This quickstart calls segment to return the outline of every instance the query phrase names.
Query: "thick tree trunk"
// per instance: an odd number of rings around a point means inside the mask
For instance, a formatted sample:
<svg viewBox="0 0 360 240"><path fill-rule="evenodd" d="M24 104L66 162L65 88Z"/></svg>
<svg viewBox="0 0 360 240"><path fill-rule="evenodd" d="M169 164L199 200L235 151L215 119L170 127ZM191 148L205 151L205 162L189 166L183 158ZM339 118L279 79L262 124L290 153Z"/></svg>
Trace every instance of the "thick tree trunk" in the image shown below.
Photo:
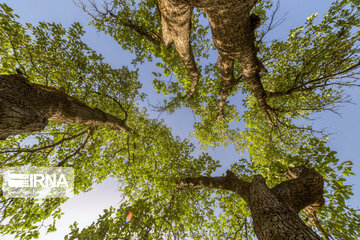
<svg viewBox="0 0 360 240"><path fill-rule="evenodd" d="M227 171L226 177L204 177L183 179L178 185L178 189L185 186L202 187L206 187L230 190L235 192L241 196L247 203L252 215L254 230L259 240L316 240L321 239L315 232L302 221L298 214L303 209L316 211L324 204L323 193L324 181L321 175L313 169L308 169L304 167L300 167L289 170L292 179L281 183L271 189L266 185L265 180L261 175L256 175L250 184L236 177L234 173ZM309 208L312 206L318 206L315 208ZM314 212L308 213L306 214L315 214Z"/></svg>
<svg viewBox="0 0 360 240"><path fill-rule="evenodd" d="M166 0L159 0L159 4L158 4L161 15L162 37L164 43L167 47L174 43L176 49L180 57L183 61L192 79L192 83L190 89L185 97L190 97L194 93L195 89L200 77L200 74L197 67L195 62L194 57L191 46L190 38L191 30L191 17L193 9L188 3L180 1Z"/></svg>
<svg viewBox="0 0 360 240"><path fill-rule="evenodd" d="M256 1L230 1L226 3L220 2L214 6L209 5L204 8L208 15L209 21L212 31L214 43L218 51L218 65L223 79L220 95L221 99L219 109L221 112L225 104L225 101L233 87L238 83L233 76L233 69L234 61L238 60L242 68L242 75L254 94L257 100L259 106L263 111L269 123L272 123L269 111L272 111L266 102L266 94L261 82L259 73L266 70L257 57L257 49L255 45L255 36L254 32L256 25L251 17L250 12Z"/></svg>
<svg viewBox="0 0 360 240"><path fill-rule="evenodd" d="M219 115L222 117L225 104L230 91L240 81L235 81L233 74L233 69L234 61L238 60L242 68L242 74L254 94L261 109L270 125L274 126L275 124L270 115L273 111L266 101L267 96L260 79L260 72L267 71L257 57L257 49L255 45L255 36L254 31L261 20L255 15L250 13L257 1L255 0L230 1L208 0L192 0L188 1L178 0L159 0L159 7L162 17L161 21L163 37L166 45L174 41L177 52L184 62L189 72L193 79L192 85L188 95L191 95L194 91L200 75L196 67L190 43L191 12L193 7L201 8L207 13L213 36L213 41L218 51L218 64L222 77L222 85L220 90Z"/></svg>
<svg viewBox="0 0 360 240"><path fill-rule="evenodd" d="M106 113L98 109L94 109L74 98L69 96L57 89L31 83L21 75L0 75L0 139L4 139L8 136L28 132L40 131L44 129L49 121L55 121L65 123L81 123L96 126L108 126L114 129L120 129L124 131L132 130L122 120Z"/></svg>
<svg viewBox="0 0 360 240"><path fill-rule="evenodd" d="M306 196L308 192L305 186L299 186L300 188L297 195L292 192L295 186L288 188L286 187L282 190L286 192L291 192L289 198L291 199L283 198L283 199L268 187L265 183L265 179L259 175L255 177L250 185L249 198L247 202L250 209L253 220L253 224L254 230L259 240L268 240L272 239L281 240L301 239L306 240L320 240L321 238L304 223L293 209L298 205L306 205L307 203L306 198L309 196ZM290 200L296 200L293 204ZM298 199L293 199L295 197Z"/></svg>

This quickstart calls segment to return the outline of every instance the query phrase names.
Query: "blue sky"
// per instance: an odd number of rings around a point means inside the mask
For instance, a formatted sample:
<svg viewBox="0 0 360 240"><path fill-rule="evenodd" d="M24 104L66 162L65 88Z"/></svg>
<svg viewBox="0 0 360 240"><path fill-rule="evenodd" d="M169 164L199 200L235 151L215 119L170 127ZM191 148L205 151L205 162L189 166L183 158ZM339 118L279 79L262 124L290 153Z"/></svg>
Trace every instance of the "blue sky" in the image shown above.
<svg viewBox="0 0 360 240"><path fill-rule="evenodd" d="M67 28L75 21L79 22L85 27L86 33L84 40L89 46L103 55L106 61L114 67L120 67L125 64L130 66L129 53L125 52L109 37L99 32L87 25L89 17L70 0L17 0L3 1L15 10L20 17L22 23L28 22L36 24L40 21L44 21L60 23ZM338 152L338 157L342 160L350 160L354 162L354 169L357 176L349 178L349 183L353 184L355 195L350 203L355 207L360 207L359 203L355 201L360 196L360 187L358 183L360 179L360 165L358 161L360 145L360 104L360 89L352 89L347 91L356 105L349 104L339 109L342 117L329 113L324 113L317 115L318 119L313 123L320 128L328 127L328 131L335 134L329 136L329 144L332 149ZM103 210L111 205L116 206L120 199L120 193L116 191L118 184L115 179L108 179L103 183L95 186L91 192L81 194L65 203L62 208L65 214L58 224L58 232L47 235L42 235L40 239L50 239L54 240L61 239L68 231L68 226L76 220L80 227L84 227L94 221ZM282 0L278 17L286 14L286 21L282 24L269 35L267 39L274 39L285 40L290 29L304 23L305 18L318 11L320 16L325 13L330 4L330 0ZM191 130L194 118L191 112L186 109L181 109L170 115L165 114L161 116L172 129L173 133L182 137L187 137ZM216 159L220 160L223 166L217 173L222 174L230 164L242 157L230 146L225 149L208 150L210 154ZM143 84L145 92L149 94L151 103L155 103L160 97L155 95L152 85L152 64L146 64L140 67L140 79Z"/></svg>

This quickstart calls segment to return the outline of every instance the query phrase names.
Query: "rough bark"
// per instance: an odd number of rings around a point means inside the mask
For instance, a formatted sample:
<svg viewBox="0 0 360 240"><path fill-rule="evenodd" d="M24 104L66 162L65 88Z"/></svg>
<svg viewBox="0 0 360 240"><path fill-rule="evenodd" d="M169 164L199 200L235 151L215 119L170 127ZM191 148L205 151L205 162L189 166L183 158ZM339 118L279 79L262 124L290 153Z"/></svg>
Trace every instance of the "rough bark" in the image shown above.
<svg viewBox="0 0 360 240"><path fill-rule="evenodd" d="M182 1L166 0L159 0L159 4L158 4L161 15L162 37L164 43L167 47L174 43L176 49L180 57L183 61L192 79L192 83L190 89L185 97L190 97L194 93L195 89L200 77L200 74L197 67L195 62L194 57L191 46L190 38L191 30L191 16L193 9L188 3Z"/></svg>
<svg viewBox="0 0 360 240"><path fill-rule="evenodd" d="M206 7L204 8L208 15L209 21L212 31L214 43L218 51L218 65L222 78L222 86L220 94L223 102L227 97L230 91L238 82L234 81L233 70L234 61L238 60L242 68L242 74L257 100L259 106L263 111L268 121L272 124L270 113L271 109L266 102L266 93L262 85L259 72L266 71L263 65L257 57L257 49L255 45L255 36L254 32L256 24L252 20L250 12L256 1L244 1L240 3L237 1L230 1L226 4L220 4L216 7Z"/></svg>
<svg viewBox="0 0 360 240"><path fill-rule="evenodd" d="M226 177L204 177L183 179L178 185L178 189L186 186L201 187L207 187L230 190L240 195L247 203L252 215L254 230L259 240L267 240L312 239L321 239L315 232L302 221L298 214L300 210L304 209L307 214L314 214L324 204L323 193L324 181L321 175L314 170L303 167L288 170L292 175L290 180L281 183L271 189L266 185L265 180L261 175L256 175L250 184L236 177L234 173L227 171Z"/></svg>
<svg viewBox="0 0 360 240"><path fill-rule="evenodd" d="M100 110L92 108L76 99L65 94L63 91L41 85L28 82L27 79L20 75L0 75L0 139L4 139L9 136L27 132L42 131L47 125L48 121L55 121L65 123L80 123L95 126L108 126L113 129L120 129L124 131L132 130L126 125L124 121Z"/></svg>
<svg viewBox="0 0 360 240"><path fill-rule="evenodd" d="M193 78L193 83L190 92L194 92L196 84L200 75L195 65L190 43L191 17L192 8L195 7L202 9L207 13L212 32L213 41L218 51L218 64L222 77L222 84L220 92L219 114L222 116L226 100L231 90L238 82L234 79L233 72L234 61L238 60L242 68L242 74L252 91L257 100L259 107L264 113L267 120L271 125L275 125L272 119L271 114L273 111L266 101L266 93L261 82L260 72L267 71L257 57L257 48L255 45L255 37L254 30L259 24L259 18L250 12L256 3L256 0L231 1L207 0L192 0L188 1L178 0L160 0L159 3L162 17L161 21L163 37L166 43L174 42L180 57L185 63L190 74Z"/></svg>
<svg viewBox="0 0 360 240"><path fill-rule="evenodd" d="M238 83L235 79L233 73L234 67L233 69L234 64L234 60L229 58L224 59L219 56L218 61L218 67L222 76L222 81L220 89L220 100L218 110L220 120L221 119L223 119L224 115L224 109L226 104L227 96L228 98L230 92L234 86Z"/></svg>
<svg viewBox="0 0 360 240"><path fill-rule="evenodd" d="M263 177L257 174L250 185L248 205L250 209L253 220L253 224L254 230L259 240L268 240L272 239L281 240L299 239L308 240L315 239L319 240L321 239L312 229L308 227L292 209L295 207L291 205L291 202L281 201L281 198L268 188ZM306 190L298 196L289 196L290 200L296 197L306 196ZM289 189L284 189L285 192L295 192L293 188L297 186L296 184ZM302 202L302 199L298 199L297 203ZM305 189L303 186L301 189ZM313 194L311 197L314 198Z"/></svg>

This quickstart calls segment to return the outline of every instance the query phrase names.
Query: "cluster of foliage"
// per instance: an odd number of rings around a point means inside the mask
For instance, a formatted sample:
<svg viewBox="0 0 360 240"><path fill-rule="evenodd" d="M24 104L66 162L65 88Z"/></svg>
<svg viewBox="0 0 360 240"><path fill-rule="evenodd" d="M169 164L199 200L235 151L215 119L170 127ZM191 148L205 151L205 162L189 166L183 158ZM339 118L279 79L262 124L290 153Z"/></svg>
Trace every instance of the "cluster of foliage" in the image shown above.
<svg viewBox="0 0 360 240"><path fill-rule="evenodd" d="M136 134L119 132L103 127L94 128L77 124L62 124L51 122L43 132L34 134L21 134L0 142L0 166L72 166L75 171L75 193L89 191L94 183L99 183L107 177L116 177L122 184L120 191L124 198L117 209L110 208L90 226L81 230L74 224L66 239L128 239L132 237L142 239L238 239L255 239L250 222L250 212L245 203L238 195L226 191L206 189L196 190L191 189L177 190L176 185L179 180L188 177L209 176L221 165L205 153L195 156L195 146L188 140L172 136L171 130L161 121L149 119L145 109L141 109L137 104L147 96L141 94L137 71L126 68L114 69L103 61L103 57L89 48L81 39L85 31L76 22L67 30L59 24L41 22L37 27L27 23L25 27L16 21L18 17L6 4L0 4L0 74L10 74L18 67L30 81L57 88L62 87L69 95L126 121ZM345 204L352 194L351 186L345 183L345 177L352 174L350 162L337 160L336 153L329 148L320 132L301 124L313 113L332 109L338 103L346 100L341 87L354 85L360 60L359 50L360 0L336 0L321 21L314 14L307 19L305 25L291 30L287 41L258 42L259 54L269 73L262 73L262 83L269 94L268 103L275 109L279 126L275 128L269 126L248 86L241 82L231 94L245 97L241 105L228 105L225 110L225 119L216 118L221 78L215 63L210 61L214 48L208 26L204 22L205 13L198 11L193 14L191 39L195 58L202 76L192 99L183 98L192 81L174 47L164 47L161 38L160 17L155 0L115 0L100 7L90 1L90 9L82 5L92 17L92 26L110 35L125 49L134 53L133 64L154 60L161 70L154 72L154 88L166 96L162 110L174 111L183 104L199 116L200 121L195 123L193 134L205 150L209 146L234 144L239 153L248 153L249 159L241 159L231 166L231 170L244 180L250 180L257 173L267 178L267 185L273 186L284 180L282 173L289 167L304 165L315 168L326 180L325 205L317 216L324 229L337 239L353 239L359 236L360 214ZM3 199L0 206L2 211L1 221L8 223L0 226L0 234L13 234L22 239L37 237L43 221L49 218L58 219L61 215L60 206L65 199L40 202L26 199ZM273 4L270 0L258 1L254 11L263 21L264 28L256 33L260 40L271 29ZM134 209L136 213L131 224L124 225L125 214ZM48 232L56 230L55 222L47 227ZM241 69L236 63L235 74L241 74Z"/></svg>
<svg viewBox="0 0 360 240"><path fill-rule="evenodd" d="M132 71L127 68L113 69L107 64L103 62L103 58L88 47L81 39L84 32L79 24L75 23L67 30L57 23L41 23L36 27L29 24L24 27L16 21L17 15L6 5L2 3L0 13L1 23L0 27L1 37L0 54L1 74L14 73L18 66L30 81L58 88L63 86L67 94L71 95L93 107L96 107L122 119L137 132L136 136L102 127L94 128L77 124L63 124L51 122L43 132L35 134L21 134L0 142L0 157L1 167L22 166L72 166L75 171L75 193L89 191L94 183L99 183L108 177L114 177L127 183L124 192L131 192L132 197L140 197L132 191L140 188L146 193L160 185L159 192L152 192L148 197L168 195L172 192L176 183L175 179L180 179L189 175L208 175L219 165L206 154L202 154L198 157L191 156L195 147L187 140L182 140L178 137L173 137L169 129L160 121L148 119L146 111L138 107L136 101L145 97L138 89L142 86L137 80L137 71ZM12 234L23 239L30 239L39 235L39 231L43 221L49 217L56 219L61 217L59 205L67 199L58 199L39 201L24 199L1 199L2 216L1 220L6 224L0 226L1 234ZM47 231L56 231L55 222L47 227ZM179 205L185 207L185 203Z"/></svg>

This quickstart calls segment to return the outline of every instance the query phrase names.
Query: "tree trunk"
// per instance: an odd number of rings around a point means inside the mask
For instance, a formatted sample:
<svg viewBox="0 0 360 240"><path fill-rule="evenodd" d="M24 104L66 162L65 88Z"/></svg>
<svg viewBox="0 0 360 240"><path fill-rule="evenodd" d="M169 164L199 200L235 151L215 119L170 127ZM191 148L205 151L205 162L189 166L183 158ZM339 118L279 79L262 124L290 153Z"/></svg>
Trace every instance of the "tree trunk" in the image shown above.
<svg viewBox="0 0 360 240"><path fill-rule="evenodd" d="M166 45L174 42L177 51L180 57L184 62L190 75L192 76L192 85L188 95L189 96L194 93L200 74L195 63L190 43L191 21L191 14L194 6L203 10L207 13L212 32L213 41L218 51L218 65L222 78L222 83L220 91L219 116L223 117L223 110L228 96L231 90L239 81L234 80L233 73L234 61L238 60L242 68L242 74L252 91L257 100L259 107L263 112L270 125L274 126L276 125L272 119L271 115L273 111L266 101L266 92L261 82L260 73L267 71L257 57L257 48L255 45L255 37L254 30L260 23L260 19L255 15L250 13L257 1L256 0L230 1L208 0L192 0L188 1L178 0L159 0L159 8L162 16L161 20L163 39Z"/></svg>
<svg viewBox="0 0 360 240"><path fill-rule="evenodd" d="M324 204L323 193L324 181L321 175L314 170L303 167L298 167L288 171L293 179L281 183L271 189L266 185L265 180L261 175L256 175L251 183L246 182L240 179L232 172L228 171L226 177L204 177L183 179L178 185L178 189L185 186L202 187L206 187L230 190L240 195L247 203L252 215L254 231L259 240L321 240L321 238L309 227L302 221L298 214L303 209L313 212L307 213L313 215ZM315 208L311 206L318 206Z"/></svg>
<svg viewBox="0 0 360 240"><path fill-rule="evenodd" d="M259 175L254 177L254 178L250 186L249 194L249 198L247 202L250 209L253 220L253 224L254 230L259 240L269 240L273 239L280 240L322 240L319 236L300 219L297 212L294 212L293 207L290 203L281 201L278 196L271 191L265 183L265 179ZM298 202L302 203L304 199L298 199ZM300 195L306 195L306 191L304 188L304 192Z"/></svg>
<svg viewBox="0 0 360 240"><path fill-rule="evenodd" d="M98 109L94 109L74 98L67 95L61 91L53 88L28 82L22 75L0 75L0 139L4 139L9 136L27 132L42 131L47 125L48 121L55 121L65 123L79 123L96 126L108 126L114 129L120 129L124 131L131 130L123 120L108 114Z"/></svg>
<svg viewBox="0 0 360 240"><path fill-rule="evenodd" d="M186 96L186 97L190 97L194 92L200 78L200 74L196 65L194 58L190 41L191 29L191 17L193 9L189 4L181 1L165 0L159 0L158 4L161 15L162 38L164 43L167 47L174 43L176 49L180 57L183 61L186 68L192 79L191 86Z"/></svg>

